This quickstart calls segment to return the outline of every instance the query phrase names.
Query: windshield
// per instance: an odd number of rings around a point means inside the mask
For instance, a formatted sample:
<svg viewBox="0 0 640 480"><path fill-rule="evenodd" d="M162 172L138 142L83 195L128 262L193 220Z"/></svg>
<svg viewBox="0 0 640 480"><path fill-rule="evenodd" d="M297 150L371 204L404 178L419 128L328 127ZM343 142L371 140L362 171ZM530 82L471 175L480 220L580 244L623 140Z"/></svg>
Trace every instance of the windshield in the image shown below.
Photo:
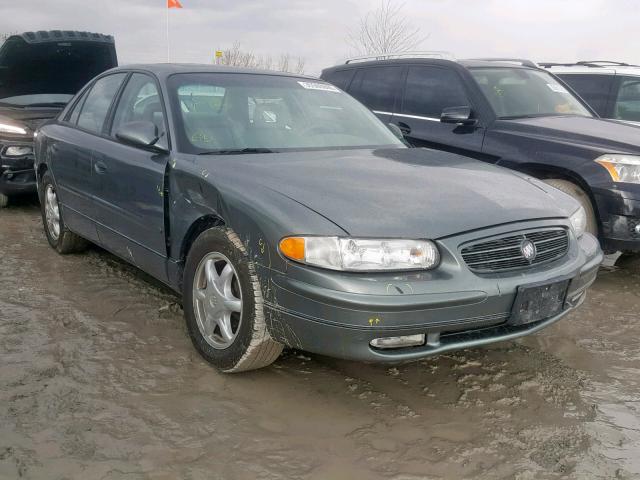
<svg viewBox="0 0 640 480"><path fill-rule="evenodd" d="M473 68L469 70L493 108L498 118L504 119L556 115L575 115L591 117L591 113L560 83L552 76L545 72L535 70L519 68L497 67L493 68Z"/></svg>
<svg viewBox="0 0 640 480"><path fill-rule="evenodd" d="M61 106L67 103L91 78L116 65L115 53L113 45L90 42L52 42L28 44L18 37L7 41L0 50L0 104L4 106L18 107L41 106Z"/></svg>
<svg viewBox="0 0 640 480"><path fill-rule="evenodd" d="M330 84L321 81L274 75L225 73L200 74L174 74L169 80L173 109L177 117L179 150L189 153L267 153L274 151L312 149L366 148L404 145L368 109L345 93Z"/></svg>

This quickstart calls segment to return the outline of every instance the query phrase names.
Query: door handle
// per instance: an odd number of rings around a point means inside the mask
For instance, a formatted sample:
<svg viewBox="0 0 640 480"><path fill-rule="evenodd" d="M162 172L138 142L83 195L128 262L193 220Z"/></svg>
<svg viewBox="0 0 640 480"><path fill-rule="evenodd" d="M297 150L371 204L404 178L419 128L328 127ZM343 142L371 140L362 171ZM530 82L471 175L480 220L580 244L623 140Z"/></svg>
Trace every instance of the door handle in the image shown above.
<svg viewBox="0 0 640 480"><path fill-rule="evenodd" d="M94 164L94 170L99 174L103 174L107 172L107 166L101 161L96 161Z"/></svg>
<svg viewBox="0 0 640 480"><path fill-rule="evenodd" d="M411 127L407 124L403 122L398 122L397 125L400 129L403 134L403 135L407 135L411 133Z"/></svg>

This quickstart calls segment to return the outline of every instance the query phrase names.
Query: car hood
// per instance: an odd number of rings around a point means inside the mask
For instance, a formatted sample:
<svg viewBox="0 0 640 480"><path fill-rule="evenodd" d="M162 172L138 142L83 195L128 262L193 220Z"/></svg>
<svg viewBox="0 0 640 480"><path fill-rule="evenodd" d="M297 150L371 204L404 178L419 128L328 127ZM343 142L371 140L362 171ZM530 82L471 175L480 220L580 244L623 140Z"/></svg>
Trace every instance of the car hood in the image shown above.
<svg viewBox="0 0 640 480"><path fill-rule="evenodd" d="M511 171L457 155L426 149L401 149L353 150L246 155L229 157L200 157L215 174L220 186L254 189L265 188L279 193L305 206L334 223L351 236L386 237L439 238L466 231L518 221L569 216L578 206L570 197L537 181ZM310 235L318 232L299 231Z"/></svg>
<svg viewBox="0 0 640 480"><path fill-rule="evenodd" d="M535 136L548 140L590 147L605 153L640 153L640 127L612 120L574 116L549 116L508 120L497 120L494 126L494 131L498 131L529 136Z"/></svg>
<svg viewBox="0 0 640 480"><path fill-rule="evenodd" d="M32 108L6 108L0 107L0 123L7 123L13 125L27 127L27 130L34 131L42 124L48 120L55 117L63 108L40 108L36 109Z"/></svg>

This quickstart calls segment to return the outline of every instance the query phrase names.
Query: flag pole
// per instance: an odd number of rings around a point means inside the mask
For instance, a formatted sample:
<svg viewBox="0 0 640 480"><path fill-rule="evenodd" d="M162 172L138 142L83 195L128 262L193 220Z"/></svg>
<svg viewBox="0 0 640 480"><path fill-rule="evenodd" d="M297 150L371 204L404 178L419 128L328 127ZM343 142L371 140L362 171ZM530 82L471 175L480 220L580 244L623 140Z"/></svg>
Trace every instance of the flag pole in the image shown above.
<svg viewBox="0 0 640 480"><path fill-rule="evenodd" d="M169 22L169 10L168 5L169 4L165 5L166 13L166 31L167 51L167 63L170 63L170 51Z"/></svg>

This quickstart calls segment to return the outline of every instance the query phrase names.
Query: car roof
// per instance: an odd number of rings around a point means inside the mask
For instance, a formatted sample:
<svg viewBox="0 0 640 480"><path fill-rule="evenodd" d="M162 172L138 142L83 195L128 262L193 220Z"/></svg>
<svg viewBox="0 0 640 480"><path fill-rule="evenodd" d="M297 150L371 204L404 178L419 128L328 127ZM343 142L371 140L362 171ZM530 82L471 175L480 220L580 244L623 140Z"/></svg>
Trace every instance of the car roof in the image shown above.
<svg viewBox="0 0 640 480"><path fill-rule="evenodd" d="M254 69L221 65L178 63L158 63L154 64L135 64L123 65L108 71L111 73L120 71L143 70L154 74L159 78L166 78L174 74L185 73L225 73L248 74L262 75L281 76L308 79L318 81L316 77L298 74L268 70Z"/></svg>
<svg viewBox="0 0 640 480"><path fill-rule="evenodd" d="M324 69L323 72L329 72L334 70L349 69L371 66L395 64L401 65L408 64L443 65L454 65L463 68L498 67L513 68L532 69L533 67L518 62L527 62L526 60L490 59L465 59L457 60L438 58L403 57L405 58L394 58L375 60L351 62L337 65Z"/></svg>
<svg viewBox="0 0 640 480"><path fill-rule="evenodd" d="M630 65L614 62L579 62L575 64L547 63L540 63L544 68L555 74L576 74L623 75L640 76L640 66Z"/></svg>

